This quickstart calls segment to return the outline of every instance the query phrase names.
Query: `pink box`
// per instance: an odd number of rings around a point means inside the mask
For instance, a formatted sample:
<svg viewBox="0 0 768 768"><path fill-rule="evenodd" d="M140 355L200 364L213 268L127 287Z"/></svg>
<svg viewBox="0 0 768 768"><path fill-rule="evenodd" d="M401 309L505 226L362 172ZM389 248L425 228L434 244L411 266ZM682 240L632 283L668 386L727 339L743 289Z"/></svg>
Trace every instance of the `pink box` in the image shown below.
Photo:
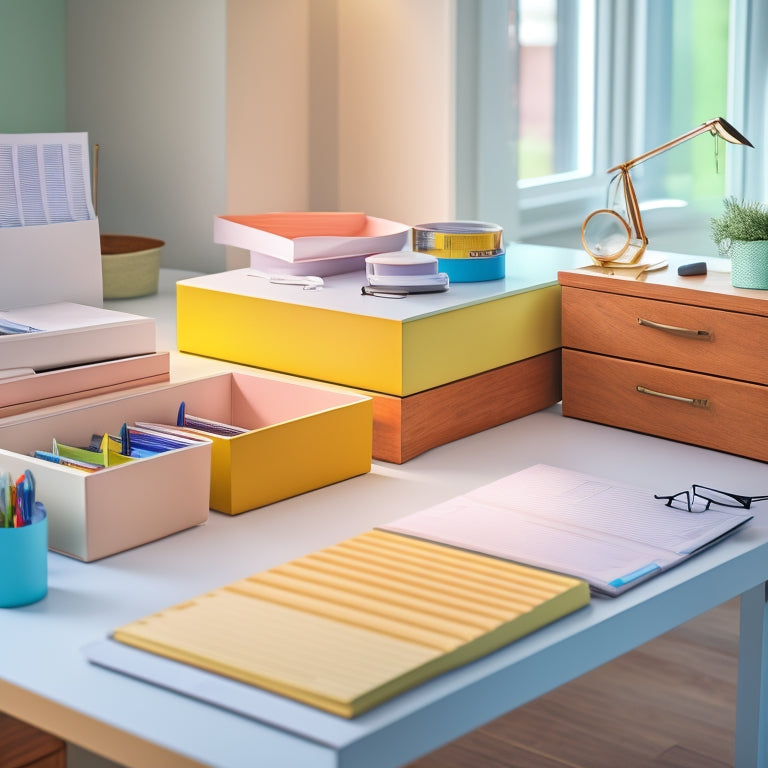
<svg viewBox="0 0 768 768"><path fill-rule="evenodd" d="M9 378L0 378L0 418L6 417L83 398L96 396L131 388L163 383L170 380L170 364L168 351L63 368Z"/></svg>
<svg viewBox="0 0 768 768"><path fill-rule="evenodd" d="M0 335L0 370L25 367L40 371L152 353L156 351L156 324L153 318L112 310L69 302L60 302L51 304L28 306L0 311L0 319L40 329L36 332Z"/></svg>
<svg viewBox="0 0 768 768"><path fill-rule="evenodd" d="M411 227L407 225L354 212L284 212L247 215L217 216L214 222L214 242L241 248L288 262L355 256L401 250L408 241Z"/></svg>

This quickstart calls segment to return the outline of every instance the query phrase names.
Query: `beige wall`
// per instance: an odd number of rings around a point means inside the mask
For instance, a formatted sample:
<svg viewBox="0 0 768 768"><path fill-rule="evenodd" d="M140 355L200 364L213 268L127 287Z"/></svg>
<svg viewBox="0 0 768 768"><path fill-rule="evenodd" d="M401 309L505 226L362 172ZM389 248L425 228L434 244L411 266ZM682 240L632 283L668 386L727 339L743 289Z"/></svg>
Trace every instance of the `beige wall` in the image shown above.
<svg viewBox="0 0 768 768"><path fill-rule="evenodd" d="M249 0L227 0L227 196L229 213L251 213L282 210L354 210L412 224L454 216L454 111L453 32L454 2L448 0ZM247 264L247 252L228 248L227 266L231 268Z"/></svg>
<svg viewBox="0 0 768 768"><path fill-rule="evenodd" d="M453 216L453 156L454 134L452 1L438 0L339 0L339 201L342 208L356 209L411 224L443 219Z"/></svg>
<svg viewBox="0 0 768 768"><path fill-rule="evenodd" d="M227 200L229 213L242 214L283 210L303 210L308 206L309 66L309 0L227 0Z"/></svg>

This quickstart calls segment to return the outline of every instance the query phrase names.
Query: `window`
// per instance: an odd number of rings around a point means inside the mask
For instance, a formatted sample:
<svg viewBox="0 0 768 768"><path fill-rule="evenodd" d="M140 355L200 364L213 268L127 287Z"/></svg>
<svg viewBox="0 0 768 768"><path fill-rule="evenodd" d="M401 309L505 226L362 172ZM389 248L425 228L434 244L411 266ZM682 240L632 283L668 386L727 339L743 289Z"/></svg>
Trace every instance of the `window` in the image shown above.
<svg viewBox="0 0 768 768"><path fill-rule="evenodd" d="M507 95L513 112L504 137L477 150L480 157L495 153L496 162L484 161L485 176L477 179L477 207L473 218L488 219L493 207L483 203L483 189L500 187L499 175L514 189L514 211L495 211L508 239L581 247L581 225L588 212L605 205L610 179L607 169L677 137L713 117L724 116L757 145L757 141L728 109L729 67L733 78L732 7L748 5L744 0L637 0L621 3L610 0L510 0L506 4L508 58L511 63L511 77L501 68L477 83L480 123L483 103ZM634 167L632 174L652 249L715 255L715 247L709 238L709 218L720 211L722 198L739 185L727 184L726 165L737 152L752 152L703 135ZM482 24L478 28L479 56L489 57L488 48L498 44L498 36Z"/></svg>
<svg viewBox="0 0 768 768"><path fill-rule="evenodd" d="M518 185L523 188L558 180L588 176L592 173L595 99L594 64L595 3L591 0L561 3L556 0L519 0L517 14L518 76Z"/></svg>

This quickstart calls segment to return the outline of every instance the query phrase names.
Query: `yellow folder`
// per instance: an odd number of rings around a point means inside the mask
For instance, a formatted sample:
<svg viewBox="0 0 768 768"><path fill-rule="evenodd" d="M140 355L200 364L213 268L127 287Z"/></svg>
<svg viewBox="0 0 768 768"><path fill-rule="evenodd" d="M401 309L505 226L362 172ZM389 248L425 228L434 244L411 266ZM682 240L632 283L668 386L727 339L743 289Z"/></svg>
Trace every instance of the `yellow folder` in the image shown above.
<svg viewBox="0 0 768 768"><path fill-rule="evenodd" d="M581 580L383 531L371 531L228 585L117 629L113 638L127 644L249 683L345 717L353 717L438 674L485 655L589 603L588 585Z"/></svg>

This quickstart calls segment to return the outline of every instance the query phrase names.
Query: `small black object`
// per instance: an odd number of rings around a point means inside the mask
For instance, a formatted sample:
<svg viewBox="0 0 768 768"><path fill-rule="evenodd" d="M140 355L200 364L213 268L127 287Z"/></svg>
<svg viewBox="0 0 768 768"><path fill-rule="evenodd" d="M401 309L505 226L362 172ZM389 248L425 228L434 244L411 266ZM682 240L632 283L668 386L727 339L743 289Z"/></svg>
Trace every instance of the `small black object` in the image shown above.
<svg viewBox="0 0 768 768"><path fill-rule="evenodd" d="M678 275L683 276L690 276L707 274L707 267L706 262L697 262L679 266L678 269Z"/></svg>

